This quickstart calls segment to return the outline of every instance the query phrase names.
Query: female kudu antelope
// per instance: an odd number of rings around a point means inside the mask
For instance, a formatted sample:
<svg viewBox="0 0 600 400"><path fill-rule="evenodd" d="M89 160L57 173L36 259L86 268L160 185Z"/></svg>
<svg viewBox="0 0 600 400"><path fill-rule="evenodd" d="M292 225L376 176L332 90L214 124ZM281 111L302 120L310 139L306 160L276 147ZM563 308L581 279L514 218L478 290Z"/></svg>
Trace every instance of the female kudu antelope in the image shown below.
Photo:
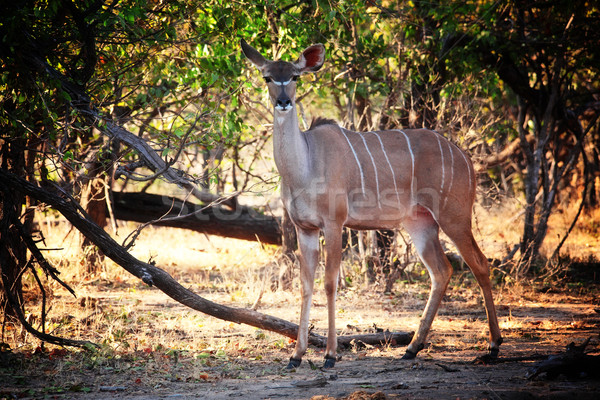
<svg viewBox="0 0 600 400"><path fill-rule="evenodd" d="M265 58L242 39L241 44L245 56L258 68L267 84L270 98L274 108L273 139L275 163L281 176L281 190L283 203L296 227L301 259L302 304L298 335L294 352L287 367L291 369L299 366L308 344L309 313L314 284L314 274L318 264L319 232L323 231L326 256L325 269L325 288L328 304L328 335L324 368L334 367L336 359L335 299L342 251L342 230L344 226L356 229L392 229L402 225L410 235L421 259L428 269L432 283L430 295L417 331L402 358L411 359L423 348L428 333L450 279L452 268L442 249L438 235L440 227L453 241L476 278L483 292L490 331L490 357L496 357L502 341L492 296L488 262L473 238L471 226L471 216L475 195L476 180L472 163L464 152L436 132L423 129L413 129L372 132L352 132L325 120L303 133L299 129L295 102L296 80L304 73L318 71L323 64L325 54L324 45L318 44L307 47L296 62L272 61Z"/></svg>

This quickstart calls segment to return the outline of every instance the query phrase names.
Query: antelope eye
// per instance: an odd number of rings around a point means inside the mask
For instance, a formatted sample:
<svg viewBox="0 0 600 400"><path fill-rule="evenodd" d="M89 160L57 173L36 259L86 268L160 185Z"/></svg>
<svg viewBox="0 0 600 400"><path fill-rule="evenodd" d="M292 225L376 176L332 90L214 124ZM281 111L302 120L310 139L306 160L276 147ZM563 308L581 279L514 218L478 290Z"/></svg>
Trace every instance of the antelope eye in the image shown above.
<svg viewBox="0 0 600 400"><path fill-rule="evenodd" d="M268 83L272 82L272 79L269 77L263 77L265 82Z"/></svg>

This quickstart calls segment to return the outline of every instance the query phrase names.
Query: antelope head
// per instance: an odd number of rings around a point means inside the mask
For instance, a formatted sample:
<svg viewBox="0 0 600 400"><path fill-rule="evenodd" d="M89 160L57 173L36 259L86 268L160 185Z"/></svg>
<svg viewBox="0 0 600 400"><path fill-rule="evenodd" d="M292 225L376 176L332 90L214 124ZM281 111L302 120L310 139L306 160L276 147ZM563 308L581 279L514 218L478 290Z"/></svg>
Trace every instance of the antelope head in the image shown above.
<svg viewBox="0 0 600 400"><path fill-rule="evenodd" d="M296 81L303 73L319 71L324 62L325 50L323 44L316 44L311 46L304 50L300 56L295 62L277 61L268 60L264 57L255 49L242 39L241 44L243 52L248 59L252 62L261 73L267 85L270 99L276 111L286 113L292 109L295 105L295 99Z"/></svg>

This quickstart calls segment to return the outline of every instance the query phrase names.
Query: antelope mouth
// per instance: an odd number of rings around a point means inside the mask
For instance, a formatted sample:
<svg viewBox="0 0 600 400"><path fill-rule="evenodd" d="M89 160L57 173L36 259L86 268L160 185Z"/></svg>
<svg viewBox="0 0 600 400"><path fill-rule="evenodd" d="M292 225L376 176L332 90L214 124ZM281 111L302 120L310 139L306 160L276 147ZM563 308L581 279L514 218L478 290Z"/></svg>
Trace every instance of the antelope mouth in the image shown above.
<svg viewBox="0 0 600 400"><path fill-rule="evenodd" d="M275 105L275 110L276 110L281 113L288 113L292 108L292 106L283 106L277 105L276 107Z"/></svg>

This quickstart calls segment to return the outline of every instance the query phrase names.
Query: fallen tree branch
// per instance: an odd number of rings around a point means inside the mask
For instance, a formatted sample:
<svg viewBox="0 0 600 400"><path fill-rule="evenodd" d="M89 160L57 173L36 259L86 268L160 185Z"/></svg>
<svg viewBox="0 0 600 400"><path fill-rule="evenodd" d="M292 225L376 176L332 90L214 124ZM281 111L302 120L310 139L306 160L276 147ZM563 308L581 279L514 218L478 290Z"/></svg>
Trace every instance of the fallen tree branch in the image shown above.
<svg viewBox="0 0 600 400"><path fill-rule="evenodd" d="M494 359L484 356L477 357L473 362L475 364L495 364L513 362L532 361L539 360L543 360L548 358L547 354L534 353L530 355L510 357L498 357Z"/></svg>
<svg viewBox="0 0 600 400"><path fill-rule="evenodd" d="M101 228L90 219L85 212L73 198L61 191L62 196L35 185L3 169L0 169L0 187L6 191L17 186L21 192L51 206L57 210L91 241L108 257L130 273L149 285L153 285L177 302L196 310L220 319L237 323L242 323L259 328L275 332L296 340L298 329L298 325L279 318L260 313L249 309L235 308L219 304L206 299L185 288L165 271L155 266L138 260L117 243ZM309 336L309 343L323 348L326 343L326 338L311 332ZM396 339L396 344L401 345L408 344L413 334L407 333ZM355 335L352 339L364 341L359 335ZM337 339L342 342L345 340L343 336ZM383 342L389 342L384 335Z"/></svg>
<svg viewBox="0 0 600 400"><path fill-rule="evenodd" d="M229 307L215 303L201 297L182 286L162 269L136 259L117 243L101 228L93 222L77 202L67 193L57 188L58 194L37 186L0 168L0 188L4 191L9 191L17 186L20 191L29 196L52 206L70 221L72 225L91 241L108 257L123 268L149 285L154 285L177 302L204 313L224 320L241 323L276 332L295 339L297 334L298 326L287 321L250 310ZM156 173L160 173L166 180L177 185L202 202L217 204L226 204L234 210L242 208L229 198L216 196L199 189L197 185L180 171L173 168L142 138L130 132L103 115L93 104L84 87L52 67L38 51L28 51L23 56L31 69L58 81L59 87L71 97L70 105L87 119L89 123L111 139L117 140L136 150L146 166ZM326 339L311 332L309 342L323 347ZM37 48L32 40L32 49Z"/></svg>
<svg viewBox="0 0 600 400"><path fill-rule="evenodd" d="M401 345L408 344L412 338L413 334L412 332L380 332L376 333L364 334L338 336L338 346L348 348L354 344L360 347L363 345L372 345L372 346L389 344L394 345Z"/></svg>
<svg viewBox="0 0 600 400"><path fill-rule="evenodd" d="M214 205L210 206L204 206L181 200L177 198L147 193L131 192L112 192L114 217L121 220L128 220L160 226L166 226L187 229L208 234L260 242L267 244L281 245L282 237L279 218L260 214L256 211L247 209L240 209L232 210Z"/></svg>

